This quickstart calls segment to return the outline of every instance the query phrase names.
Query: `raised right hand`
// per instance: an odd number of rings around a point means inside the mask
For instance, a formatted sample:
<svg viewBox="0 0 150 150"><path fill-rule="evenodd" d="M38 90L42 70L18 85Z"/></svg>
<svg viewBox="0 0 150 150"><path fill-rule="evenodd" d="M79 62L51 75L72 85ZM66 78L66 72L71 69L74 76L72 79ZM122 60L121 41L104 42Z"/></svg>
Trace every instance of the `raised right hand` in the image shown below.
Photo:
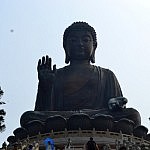
<svg viewBox="0 0 150 150"><path fill-rule="evenodd" d="M55 80L56 66L57 65L53 65L53 70L51 66L52 66L51 63L52 62L51 58L48 57L50 56L43 56L42 59L39 59L37 68L38 72L38 76L39 82L41 82L47 84L53 84L54 80Z"/></svg>

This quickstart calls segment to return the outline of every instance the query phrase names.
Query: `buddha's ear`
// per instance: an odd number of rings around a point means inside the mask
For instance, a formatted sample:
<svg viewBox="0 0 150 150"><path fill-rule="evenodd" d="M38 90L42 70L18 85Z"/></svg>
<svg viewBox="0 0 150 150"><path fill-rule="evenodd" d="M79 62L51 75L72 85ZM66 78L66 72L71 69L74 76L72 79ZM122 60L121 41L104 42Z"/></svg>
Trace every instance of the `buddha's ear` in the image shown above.
<svg viewBox="0 0 150 150"><path fill-rule="evenodd" d="M90 60L92 63L95 63L95 50L93 50Z"/></svg>
<svg viewBox="0 0 150 150"><path fill-rule="evenodd" d="M90 60L92 63L95 63L95 51L97 47L97 43L96 41L93 45L93 50Z"/></svg>
<svg viewBox="0 0 150 150"><path fill-rule="evenodd" d="M70 61L70 57L65 49L66 56L65 57L65 62L67 65Z"/></svg>
<svg viewBox="0 0 150 150"><path fill-rule="evenodd" d="M90 58L91 63L95 63L95 53L96 47L95 45L92 53L92 54Z"/></svg>

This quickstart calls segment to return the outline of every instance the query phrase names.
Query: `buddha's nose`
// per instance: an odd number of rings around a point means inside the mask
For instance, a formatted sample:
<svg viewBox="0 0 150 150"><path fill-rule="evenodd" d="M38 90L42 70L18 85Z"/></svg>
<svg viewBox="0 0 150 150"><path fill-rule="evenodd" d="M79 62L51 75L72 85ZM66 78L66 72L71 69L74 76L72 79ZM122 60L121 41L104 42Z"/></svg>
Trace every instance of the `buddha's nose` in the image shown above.
<svg viewBox="0 0 150 150"><path fill-rule="evenodd" d="M82 46L83 46L83 42L82 39L79 39L78 44Z"/></svg>

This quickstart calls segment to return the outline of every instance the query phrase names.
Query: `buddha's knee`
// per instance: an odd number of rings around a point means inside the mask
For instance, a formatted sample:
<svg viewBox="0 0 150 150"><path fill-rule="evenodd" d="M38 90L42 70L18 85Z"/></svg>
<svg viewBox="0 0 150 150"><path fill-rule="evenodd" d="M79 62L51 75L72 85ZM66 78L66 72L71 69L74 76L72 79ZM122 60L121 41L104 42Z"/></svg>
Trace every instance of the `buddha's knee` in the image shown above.
<svg viewBox="0 0 150 150"><path fill-rule="evenodd" d="M42 122L45 122L48 117L51 116L51 112L47 111L48 112L44 111L28 111L24 113L23 113L20 119L20 123L22 127L26 127L24 126L31 121L36 120L38 120Z"/></svg>
<svg viewBox="0 0 150 150"><path fill-rule="evenodd" d="M25 127L25 125L29 122L33 120L32 116L34 116L34 111L27 111L23 113L20 119L20 123L21 127Z"/></svg>
<svg viewBox="0 0 150 150"><path fill-rule="evenodd" d="M139 113L136 109L130 108L124 108L124 109L111 112L110 111L110 115L112 115L115 121L119 121L120 119L125 118L133 121L135 125L136 126L141 125L141 118Z"/></svg>
<svg viewBox="0 0 150 150"><path fill-rule="evenodd" d="M140 114L136 109L130 108L126 108L125 111L126 116L127 114L127 118L133 121L134 121L135 125L136 126L141 125L141 118Z"/></svg>

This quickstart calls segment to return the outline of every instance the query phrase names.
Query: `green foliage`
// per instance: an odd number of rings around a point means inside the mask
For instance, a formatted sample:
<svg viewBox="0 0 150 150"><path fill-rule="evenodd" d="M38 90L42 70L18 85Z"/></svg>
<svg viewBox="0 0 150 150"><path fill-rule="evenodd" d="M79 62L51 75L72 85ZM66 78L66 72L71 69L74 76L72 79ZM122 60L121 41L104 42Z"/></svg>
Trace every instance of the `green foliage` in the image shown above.
<svg viewBox="0 0 150 150"><path fill-rule="evenodd" d="M0 109L0 132L3 132L5 128L4 119L5 114L6 116L6 111L5 113L4 109ZM0 100L1 98L4 93L1 88L0 86ZM5 104L5 102L0 101L0 105Z"/></svg>

